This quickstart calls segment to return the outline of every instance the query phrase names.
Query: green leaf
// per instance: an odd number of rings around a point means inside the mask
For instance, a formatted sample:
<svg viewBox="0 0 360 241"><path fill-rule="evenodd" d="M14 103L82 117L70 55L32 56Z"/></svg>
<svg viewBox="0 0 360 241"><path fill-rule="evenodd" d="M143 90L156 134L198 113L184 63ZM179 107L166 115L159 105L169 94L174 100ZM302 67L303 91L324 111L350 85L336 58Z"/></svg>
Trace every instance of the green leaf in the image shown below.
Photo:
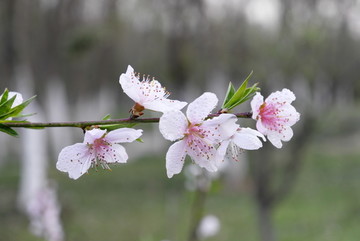
<svg viewBox="0 0 360 241"><path fill-rule="evenodd" d="M13 136L17 137L18 135L18 133L14 130L13 129L2 124L0 124L0 131L10 135Z"/></svg>
<svg viewBox="0 0 360 241"><path fill-rule="evenodd" d="M22 120L21 121L17 120L0 120L0 124L3 123L28 123L28 121Z"/></svg>
<svg viewBox="0 0 360 241"><path fill-rule="evenodd" d="M1 96L2 96L0 100L0 104L1 104L6 101L7 101L8 97L8 93L9 93L8 89L6 88Z"/></svg>
<svg viewBox="0 0 360 241"><path fill-rule="evenodd" d="M234 94L235 93L235 89L232 83L230 81L229 84L224 100L224 101L222 105L222 109L224 109L224 107L226 104L231 98Z"/></svg>
<svg viewBox="0 0 360 241"><path fill-rule="evenodd" d="M123 124L118 124L104 125L100 125L99 128L105 130L110 131L115 130L121 128L131 128L138 124L139 123L121 123Z"/></svg>
<svg viewBox="0 0 360 241"><path fill-rule="evenodd" d="M0 119L6 119L10 117L14 117L20 114L26 106L30 104L30 102L37 96L33 96L19 105L14 107L15 108L11 108L11 110L6 113L2 114L1 112L0 116ZM15 97L14 95L13 99Z"/></svg>
<svg viewBox="0 0 360 241"><path fill-rule="evenodd" d="M11 112L11 108L16 97L17 96L14 96L8 100L4 101L0 106L0 119L7 119L2 117L3 116L4 116Z"/></svg>
<svg viewBox="0 0 360 241"><path fill-rule="evenodd" d="M224 105L225 108L230 110L231 109L230 107L234 105L236 103L241 99L244 97L245 89L246 91L248 81L252 75L253 74L253 70L244 81L238 89L233 95L229 101Z"/></svg>
<svg viewBox="0 0 360 241"><path fill-rule="evenodd" d="M112 115L108 114L101 119L103 120L108 120L112 117L110 116Z"/></svg>
<svg viewBox="0 0 360 241"><path fill-rule="evenodd" d="M36 113L32 113L28 114L21 114L13 117L15 118L19 118L28 117L36 115Z"/></svg>
<svg viewBox="0 0 360 241"><path fill-rule="evenodd" d="M260 91L260 88L257 87L258 84L256 83L251 87L246 89L244 93L243 97L234 103L229 107L228 108L229 110L232 109L240 104L245 102L253 97L257 91Z"/></svg>
<svg viewBox="0 0 360 241"><path fill-rule="evenodd" d="M135 140L142 143L144 143L144 141L140 138L139 138Z"/></svg>

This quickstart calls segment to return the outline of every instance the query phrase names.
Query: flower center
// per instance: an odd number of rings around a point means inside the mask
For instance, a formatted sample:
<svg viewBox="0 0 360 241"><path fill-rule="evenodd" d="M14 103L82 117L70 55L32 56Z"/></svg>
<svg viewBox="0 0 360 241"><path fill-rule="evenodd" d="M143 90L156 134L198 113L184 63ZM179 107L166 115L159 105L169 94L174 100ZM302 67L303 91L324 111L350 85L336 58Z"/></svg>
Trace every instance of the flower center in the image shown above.
<svg viewBox="0 0 360 241"><path fill-rule="evenodd" d="M101 148L108 147L109 143L108 143L102 138L98 138L100 139L96 139L93 144L92 147L96 150L100 150Z"/></svg>
<svg viewBox="0 0 360 241"><path fill-rule="evenodd" d="M264 102L260 107L260 111L259 115L261 119L261 122L269 129L274 131L278 131L280 133L284 129L284 125L288 120L288 119L281 116L281 107L280 103L276 104L272 103L268 103Z"/></svg>
<svg viewBox="0 0 360 241"><path fill-rule="evenodd" d="M214 148L210 140L208 140L207 136L208 136L207 132L203 129L202 129L200 125L196 124L194 125L190 123L185 133L187 145L189 149L187 150L190 152L190 156L197 158L204 158L209 160L214 154L213 155Z"/></svg>
<svg viewBox="0 0 360 241"><path fill-rule="evenodd" d="M196 136L202 138L204 138L203 132L205 132L199 127L201 126L197 125L189 124L189 125L185 133L186 136L191 136L189 135Z"/></svg>
<svg viewBox="0 0 360 241"><path fill-rule="evenodd" d="M159 99L166 98L170 95L170 93L166 91L165 87L162 87L160 83L153 78L151 80L150 76L146 76L144 74L140 85L140 89L142 96L143 101L147 101L150 100L150 101ZM138 79L140 79L139 76L138 74Z"/></svg>

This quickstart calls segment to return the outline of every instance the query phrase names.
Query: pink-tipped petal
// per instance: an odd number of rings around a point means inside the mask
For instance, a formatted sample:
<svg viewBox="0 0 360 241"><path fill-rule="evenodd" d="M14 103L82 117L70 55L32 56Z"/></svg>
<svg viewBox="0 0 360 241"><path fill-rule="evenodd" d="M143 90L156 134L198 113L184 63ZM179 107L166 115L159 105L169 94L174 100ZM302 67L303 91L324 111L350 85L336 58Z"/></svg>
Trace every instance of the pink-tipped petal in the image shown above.
<svg viewBox="0 0 360 241"><path fill-rule="evenodd" d="M121 128L109 132L105 137L105 140L110 143L119 143L132 142L139 138L142 134L142 131L144 130L138 129L138 130L130 128Z"/></svg>
<svg viewBox="0 0 360 241"><path fill-rule="evenodd" d="M174 175L180 173L183 167L185 158L186 156L186 150L185 152L186 142L182 140L177 142L176 142L170 146L166 155L166 166L167 174L168 178L170 178Z"/></svg>
<svg viewBox="0 0 360 241"><path fill-rule="evenodd" d="M78 143L73 145L63 148L58 157L58 160L56 166L57 169L63 172L68 172L70 178L77 179L85 173L90 168L92 161L93 157L88 151L87 145L82 143Z"/></svg>
<svg viewBox="0 0 360 241"><path fill-rule="evenodd" d="M159 124L159 129L164 138L171 141L174 141L184 137L184 134L188 125L188 122L184 114L180 111L171 111L163 114L160 119Z"/></svg>
<svg viewBox="0 0 360 241"><path fill-rule="evenodd" d="M202 122L211 112L216 106L218 102L218 99L214 93L206 92L203 94L188 105L187 111L186 113L187 117L192 124L198 124Z"/></svg>

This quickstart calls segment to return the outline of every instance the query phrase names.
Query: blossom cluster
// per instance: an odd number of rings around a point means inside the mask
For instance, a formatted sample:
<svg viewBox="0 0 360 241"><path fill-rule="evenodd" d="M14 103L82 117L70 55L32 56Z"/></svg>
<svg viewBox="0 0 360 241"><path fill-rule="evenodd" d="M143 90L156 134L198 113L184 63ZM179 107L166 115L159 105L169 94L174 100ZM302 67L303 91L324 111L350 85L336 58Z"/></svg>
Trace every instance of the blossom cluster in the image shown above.
<svg viewBox="0 0 360 241"><path fill-rule="evenodd" d="M132 67L128 66L126 73L121 74L119 82L123 90L135 103L131 110L131 118L137 118L143 115L145 109L163 113L159 120L159 130L165 139L174 142L169 148L166 154L166 171L169 178L181 172L188 154L193 163L211 172L215 172L225 159L238 160L240 150L257 150L263 146L263 141L269 140L276 147L281 149L283 141L289 141L293 135L291 127L299 120L300 115L291 104L295 99L294 93L287 89L275 92L265 99L260 93L256 92L251 101L252 117L256 122L256 130L239 125L237 116L225 108L216 113L212 113L218 103L218 97L213 93L205 92L189 104L186 111L186 115L180 110L188 104L181 101L168 99L170 94L158 81L147 76L142 76L134 71ZM121 143L132 142L139 139L143 131L139 129L127 128L122 128L110 131L96 126L86 130L83 142L66 147L60 152L56 166L58 170L68 173L70 178L76 179L88 172L89 168L101 166L106 169L110 169L109 164L118 163L126 163L128 155ZM232 106L243 102L239 100L232 100ZM233 98L240 98L241 96L230 91ZM251 93L241 89L240 93Z"/></svg>

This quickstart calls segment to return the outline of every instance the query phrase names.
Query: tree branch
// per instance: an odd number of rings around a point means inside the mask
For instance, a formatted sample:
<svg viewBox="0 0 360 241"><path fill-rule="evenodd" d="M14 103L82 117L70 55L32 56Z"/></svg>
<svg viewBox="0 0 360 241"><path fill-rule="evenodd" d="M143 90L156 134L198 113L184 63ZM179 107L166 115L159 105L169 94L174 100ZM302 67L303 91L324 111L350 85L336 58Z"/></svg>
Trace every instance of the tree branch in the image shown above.
<svg viewBox="0 0 360 241"><path fill-rule="evenodd" d="M57 127L75 127L84 129L89 126L98 125L105 125L133 123L158 123L160 118L139 118L135 119L129 118L124 119L101 120L95 121L90 121L68 122L0 122L0 124L7 127L22 128L34 128ZM251 118L252 114L251 112L246 112L242 113L233 114L239 118ZM207 118L211 118L219 116L221 114L210 114Z"/></svg>

